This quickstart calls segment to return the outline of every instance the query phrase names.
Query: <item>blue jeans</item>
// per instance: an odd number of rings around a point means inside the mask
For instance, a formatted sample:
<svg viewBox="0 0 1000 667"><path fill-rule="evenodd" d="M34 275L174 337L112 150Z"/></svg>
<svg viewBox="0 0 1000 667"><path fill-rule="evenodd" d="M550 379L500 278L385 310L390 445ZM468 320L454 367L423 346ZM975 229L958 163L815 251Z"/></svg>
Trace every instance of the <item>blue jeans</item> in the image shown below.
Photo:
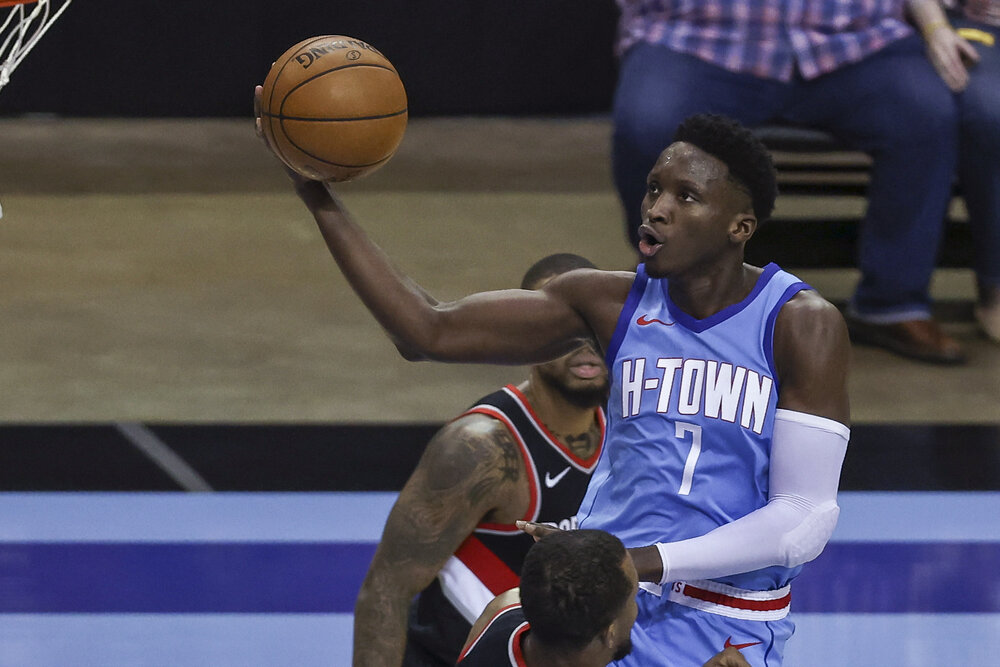
<svg viewBox="0 0 1000 667"><path fill-rule="evenodd" d="M926 58L920 36L911 35L860 61L809 81L798 78L788 83L735 73L658 45L637 44L623 56L614 103L613 171L618 192L624 208L629 238L635 243L646 176L661 151L669 144L677 126L689 115L704 112L725 114L751 127L769 122L784 121L829 131L849 146L872 155L873 166L868 205L860 235L859 264L861 279L850 305L858 314L889 322L930 316L929 284L935 266L957 160L957 102Z"/></svg>
<svg viewBox="0 0 1000 667"><path fill-rule="evenodd" d="M983 285L1000 288L1000 29L957 18L953 23L956 28L970 27L993 34L996 41L992 47L975 41L971 42L980 56L980 63L970 69L970 81L965 91L958 95L960 126L959 179L969 215L969 219L976 250L975 267L978 280Z"/></svg>

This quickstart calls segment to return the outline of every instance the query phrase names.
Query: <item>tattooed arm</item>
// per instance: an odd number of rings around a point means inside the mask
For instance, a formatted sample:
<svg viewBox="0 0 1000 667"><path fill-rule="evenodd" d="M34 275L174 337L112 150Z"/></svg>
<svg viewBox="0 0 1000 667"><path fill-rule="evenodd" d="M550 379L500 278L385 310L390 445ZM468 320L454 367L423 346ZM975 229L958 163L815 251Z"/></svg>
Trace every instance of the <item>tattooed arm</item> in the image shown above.
<svg viewBox="0 0 1000 667"><path fill-rule="evenodd" d="M448 424L433 437L390 513L380 543L359 594L355 609L353 664L357 667L399 666L402 661L406 639L407 611L412 598L432 582L446 561L484 518L512 520L525 512L529 499L520 453L510 434L500 422L483 415L468 415Z"/></svg>

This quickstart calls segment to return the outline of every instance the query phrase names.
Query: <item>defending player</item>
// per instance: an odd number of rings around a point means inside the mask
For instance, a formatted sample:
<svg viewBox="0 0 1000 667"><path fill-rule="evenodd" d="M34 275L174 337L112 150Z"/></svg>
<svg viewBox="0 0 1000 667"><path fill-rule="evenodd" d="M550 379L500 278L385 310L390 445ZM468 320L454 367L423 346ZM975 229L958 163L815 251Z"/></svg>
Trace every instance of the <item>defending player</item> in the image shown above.
<svg viewBox="0 0 1000 667"><path fill-rule="evenodd" d="M296 191L314 216L331 253L351 285L406 358L489 363L540 363L573 350L581 340L595 340L606 357L612 380L606 448L581 510L581 526L616 533L629 549L643 585L632 653L622 665L697 667L727 643L741 645L751 665L777 665L794 626L787 617L791 583L802 564L818 556L829 539L837 518L836 491L849 436L847 387L848 335L840 312L802 282L772 264L762 269L744 263L744 248L760 222L770 216L776 195L776 175L767 151L744 127L721 117L700 114L685 121L648 175L639 248L645 260L635 273L581 270L562 275L536 291L513 290L476 294L449 303L439 302L398 271L322 184L296 179Z"/></svg>
<svg viewBox="0 0 1000 667"><path fill-rule="evenodd" d="M636 617L637 574L624 545L614 536L602 531L577 530L557 532L532 545L523 562L520 587L503 593L490 603L471 631L459 661L459 667L554 666L601 667L628 654L631 649L630 632Z"/></svg>
<svg viewBox="0 0 1000 667"><path fill-rule="evenodd" d="M601 452L605 420L601 407L607 399L608 374L601 358L589 344L566 356L531 368L529 379L517 386L510 385L482 399L435 434L390 513L379 546L359 594L355 610L354 664L366 667L403 664L409 667L454 665L473 622L496 594L518 585L523 558L535 541L516 527L514 521L526 517L567 528L575 527L575 516ZM524 274L522 289L537 289L556 276L579 268L595 268L585 257L563 253L542 258Z"/></svg>
<svg viewBox="0 0 1000 667"><path fill-rule="evenodd" d="M520 587L496 596L472 628L458 667L602 667L627 655L631 651L630 631L636 618L637 573L621 541L604 531L579 530L554 533L532 547L525 558ZM710 659L703 667L749 667L736 648L729 648Z"/></svg>

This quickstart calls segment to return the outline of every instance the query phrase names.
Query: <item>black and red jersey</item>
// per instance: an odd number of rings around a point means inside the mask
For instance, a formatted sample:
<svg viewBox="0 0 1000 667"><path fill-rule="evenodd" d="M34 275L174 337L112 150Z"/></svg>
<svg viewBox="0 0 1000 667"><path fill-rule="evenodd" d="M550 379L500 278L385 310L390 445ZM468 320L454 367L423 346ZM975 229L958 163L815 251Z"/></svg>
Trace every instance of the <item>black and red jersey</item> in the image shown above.
<svg viewBox="0 0 1000 667"><path fill-rule="evenodd" d="M458 661L459 667L526 667L521 645L522 636L531 628L524 615L520 604L512 604L501 609L461 655Z"/></svg>
<svg viewBox="0 0 1000 667"><path fill-rule="evenodd" d="M523 559L534 540L514 525L481 523L446 563L433 583L419 595L410 612L408 639L414 650L427 651L440 657L443 664L453 664L472 625L495 595L518 586ZM601 408L594 408L601 431L601 443L590 457L582 459L574 454L553 435L537 417L527 399L515 386L509 385L480 400L462 415L483 414L501 421L513 436L520 450L530 490L530 504L522 519L551 524L566 529L576 529L576 515L603 447L605 417Z"/></svg>

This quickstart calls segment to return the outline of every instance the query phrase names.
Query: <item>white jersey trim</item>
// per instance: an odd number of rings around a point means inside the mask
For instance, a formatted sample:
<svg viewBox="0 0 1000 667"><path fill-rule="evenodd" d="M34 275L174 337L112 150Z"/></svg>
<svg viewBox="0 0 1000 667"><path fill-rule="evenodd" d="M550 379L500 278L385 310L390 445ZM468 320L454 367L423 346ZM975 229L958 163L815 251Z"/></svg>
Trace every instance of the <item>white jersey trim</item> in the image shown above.
<svg viewBox="0 0 1000 667"><path fill-rule="evenodd" d="M519 663L515 654L515 642L519 641L520 636L522 629L529 625L527 621L524 621L515 628L511 633L507 641L508 649L508 658L512 667L517 667Z"/></svg>
<svg viewBox="0 0 1000 667"><path fill-rule="evenodd" d="M685 594L687 586L750 602L763 602L779 600L790 596L790 585L775 590L763 591L755 591L737 588L709 580L699 580L687 582L673 582L667 590L666 597L670 601L680 605L719 615L742 620L765 621L785 619L790 610L790 603L786 603L782 608L770 610L762 610L746 609L699 599ZM640 588L649 593L663 597L663 587L653 584L641 583Z"/></svg>
<svg viewBox="0 0 1000 667"><path fill-rule="evenodd" d="M502 616L511 611L520 607L520 603L513 603L499 610L489 621L485 627L480 631L478 635L468 647L464 650L460 656L459 661L463 659L474 650L479 643L486 635L490 629ZM527 625L526 621L520 625Z"/></svg>
<svg viewBox="0 0 1000 667"><path fill-rule="evenodd" d="M494 595L478 577L458 558L451 556L437 575L444 595L454 607L470 624L474 623L493 599Z"/></svg>

